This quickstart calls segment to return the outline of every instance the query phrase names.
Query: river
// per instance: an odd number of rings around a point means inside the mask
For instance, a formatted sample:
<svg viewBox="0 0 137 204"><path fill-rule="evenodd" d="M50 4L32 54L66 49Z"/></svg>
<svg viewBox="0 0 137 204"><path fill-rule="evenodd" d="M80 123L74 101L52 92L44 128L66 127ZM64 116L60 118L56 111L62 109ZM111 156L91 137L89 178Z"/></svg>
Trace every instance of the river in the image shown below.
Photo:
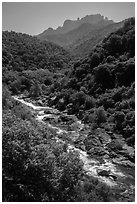
<svg viewBox="0 0 137 204"><path fill-rule="evenodd" d="M79 120L77 119L75 123L76 123L77 127L78 127L76 131L73 130L69 131L61 128L52 124L51 125L49 121L45 121L42 119L49 118L54 118L59 117L60 113L61 114L58 110L48 106L39 106L35 105L31 102L27 102L26 99L23 99L18 96L13 96L14 99L29 107L34 113L35 111L35 118L39 123L43 123L47 125L49 129L54 130L56 134L55 138L57 142L60 142L67 143L68 147L68 152L70 149L79 152L80 159L82 160L83 164L83 168L86 174L90 176L92 176L96 178L107 185L112 187L121 184L123 185L123 182L129 180L130 182L128 183L129 187L134 188L134 176L133 171L131 176L131 174L127 174L124 168L126 167L119 168L119 165L114 164L111 159L107 158L108 159L104 158L103 163L96 159L88 155L87 152L75 147L75 145L66 141L65 141L64 137L61 136L64 134L68 134L68 135L73 133L74 136L79 137L79 135L80 131L84 128L84 124ZM110 172L110 176L106 177L104 176L100 176L98 173L98 169L99 171L104 170ZM118 179L114 180L114 175ZM48 112L47 114L44 112Z"/></svg>

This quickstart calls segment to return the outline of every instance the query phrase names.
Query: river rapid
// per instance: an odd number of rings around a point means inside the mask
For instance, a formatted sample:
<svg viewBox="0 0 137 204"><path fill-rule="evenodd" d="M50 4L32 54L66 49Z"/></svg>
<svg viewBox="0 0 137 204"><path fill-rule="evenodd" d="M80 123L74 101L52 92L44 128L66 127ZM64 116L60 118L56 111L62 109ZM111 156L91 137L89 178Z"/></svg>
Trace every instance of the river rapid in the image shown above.
<svg viewBox="0 0 137 204"><path fill-rule="evenodd" d="M49 129L54 130L56 134L55 138L57 142L67 143L68 147L68 152L70 149L79 152L79 156L83 163L83 169L85 173L89 176L92 176L96 178L100 181L111 187L113 187L119 185L123 185L124 181L129 181L129 185L128 183L130 189L134 189L134 185L133 183L134 179L134 175L128 174L121 168L119 168L119 165L113 163L111 159L109 158L103 158L103 162L101 162L97 159L93 158L87 154L87 152L76 147L73 143L68 141L64 139L66 138L62 135L70 135L70 134L77 138L78 138L80 133L84 128L85 126L80 120L76 119L75 124L77 126L76 130L66 130L56 124L54 125L50 123L50 120L45 120L48 119L55 118L53 119L59 118L59 117L62 113L58 111L58 110L48 106L39 106L35 105L27 99L22 99L21 96L13 96L14 99L29 107L35 114L35 119L40 123L46 124L49 128ZM100 170L105 170L109 172L110 176L103 176L98 174L98 171L102 171ZM65 112L65 117L70 117ZM113 179L116 178L118 179Z"/></svg>

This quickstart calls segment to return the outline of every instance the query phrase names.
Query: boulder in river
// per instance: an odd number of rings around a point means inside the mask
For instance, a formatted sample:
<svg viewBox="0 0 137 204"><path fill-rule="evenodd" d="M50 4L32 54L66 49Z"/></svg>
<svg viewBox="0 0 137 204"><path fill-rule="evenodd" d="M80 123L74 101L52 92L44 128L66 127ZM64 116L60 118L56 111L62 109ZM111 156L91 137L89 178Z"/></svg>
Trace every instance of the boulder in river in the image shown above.
<svg viewBox="0 0 137 204"><path fill-rule="evenodd" d="M76 117L72 115L69 115L64 114L60 115L60 118L62 122L71 122L72 123L76 121Z"/></svg>
<svg viewBox="0 0 137 204"><path fill-rule="evenodd" d="M110 170L104 170L100 169L102 170L98 169L97 172L99 176L102 176L109 177L110 173Z"/></svg>
<svg viewBox="0 0 137 204"><path fill-rule="evenodd" d="M115 175L109 174L110 179L111 177L115 182L117 180L117 176Z"/></svg>
<svg viewBox="0 0 137 204"><path fill-rule="evenodd" d="M45 109L44 112L46 114L51 114L51 110L49 109Z"/></svg>
<svg viewBox="0 0 137 204"><path fill-rule="evenodd" d="M93 155L98 156L102 156L106 154L106 152L104 148L100 146L101 147L93 147L86 152L92 156Z"/></svg>
<svg viewBox="0 0 137 204"><path fill-rule="evenodd" d="M43 106L43 102L39 99L37 102L38 105Z"/></svg>

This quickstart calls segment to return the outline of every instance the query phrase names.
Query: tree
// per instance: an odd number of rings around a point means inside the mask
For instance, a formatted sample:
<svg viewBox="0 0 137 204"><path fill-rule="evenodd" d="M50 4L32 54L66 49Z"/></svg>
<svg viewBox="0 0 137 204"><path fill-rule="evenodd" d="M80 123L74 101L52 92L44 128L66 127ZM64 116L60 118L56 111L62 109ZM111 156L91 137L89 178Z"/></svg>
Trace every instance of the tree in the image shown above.
<svg viewBox="0 0 137 204"><path fill-rule="evenodd" d="M100 107L96 109L95 112L95 121L99 126L102 122L103 123L107 121L106 113L103 107Z"/></svg>
<svg viewBox="0 0 137 204"><path fill-rule="evenodd" d="M30 90L29 96L33 97L37 97L41 95L41 88L37 81L35 81L31 87Z"/></svg>
<svg viewBox="0 0 137 204"><path fill-rule="evenodd" d="M95 53L91 56L91 60L90 64L91 68L93 68L99 65L100 61L99 55L96 53Z"/></svg>
<svg viewBox="0 0 137 204"><path fill-rule="evenodd" d="M114 78L110 70L111 68L108 64L104 64L102 65L97 66L99 67L94 68L95 77L95 81L100 84L102 85L102 89L105 90L107 88L113 88L114 86Z"/></svg>
<svg viewBox="0 0 137 204"><path fill-rule="evenodd" d="M106 46L107 49L110 54L110 55L114 55L115 57L116 53L121 53L121 49L122 43L121 44L122 41L121 36L120 36L116 34L112 34L107 42L105 46Z"/></svg>
<svg viewBox="0 0 137 204"><path fill-rule="evenodd" d="M85 100L85 105L84 106L85 110L87 110L93 108L95 105L95 99L93 97L87 96Z"/></svg>

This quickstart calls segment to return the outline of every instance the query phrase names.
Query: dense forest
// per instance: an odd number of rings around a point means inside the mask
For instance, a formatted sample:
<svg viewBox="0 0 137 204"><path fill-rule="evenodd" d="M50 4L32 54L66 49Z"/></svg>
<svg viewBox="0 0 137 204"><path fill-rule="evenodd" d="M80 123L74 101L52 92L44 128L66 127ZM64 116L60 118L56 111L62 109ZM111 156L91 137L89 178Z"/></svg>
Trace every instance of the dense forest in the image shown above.
<svg viewBox="0 0 137 204"><path fill-rule="evenodd" d="M82 57L77 62L73 55L59 46L49 42L44 41L42 42L35 37L24 34L6 31L2 33L2 106L3 110L2 131L2 151L3 201L8 202L38 202L42 201L63 202L93 202L134 201L134 181L135 145L135 19L131 18L125 21L123 27L105 37L101 42L94 46L88 57ZM58 142L54 139L58 136L56 132L47 127L46 123L40 123L35 120L36 112L12 97L15 96L22 96L36 105L52 107L60 112L59 120L52 119L51 123L58 124L62 127L76 128L69 124L68 117L73 115L84 124L84 128L80 133L77 139L72 138L67 134L66 142ZM84 164L80 157L79 152L75 150L68 150L69 143L73 144L77 148L83 150L91 158L97 159L101 163L104 158L108 159L119 166L119 167L126 175L130 174L130 178L126 177L121 181L115 174L110 176L119 184L111 187L92 175L87 175L83 168ZM109 172L105 170L98 173L100 177L109 177ZM103 146L107 136L111 140ZM132 184L130 188L130 181Z"/></svg>

